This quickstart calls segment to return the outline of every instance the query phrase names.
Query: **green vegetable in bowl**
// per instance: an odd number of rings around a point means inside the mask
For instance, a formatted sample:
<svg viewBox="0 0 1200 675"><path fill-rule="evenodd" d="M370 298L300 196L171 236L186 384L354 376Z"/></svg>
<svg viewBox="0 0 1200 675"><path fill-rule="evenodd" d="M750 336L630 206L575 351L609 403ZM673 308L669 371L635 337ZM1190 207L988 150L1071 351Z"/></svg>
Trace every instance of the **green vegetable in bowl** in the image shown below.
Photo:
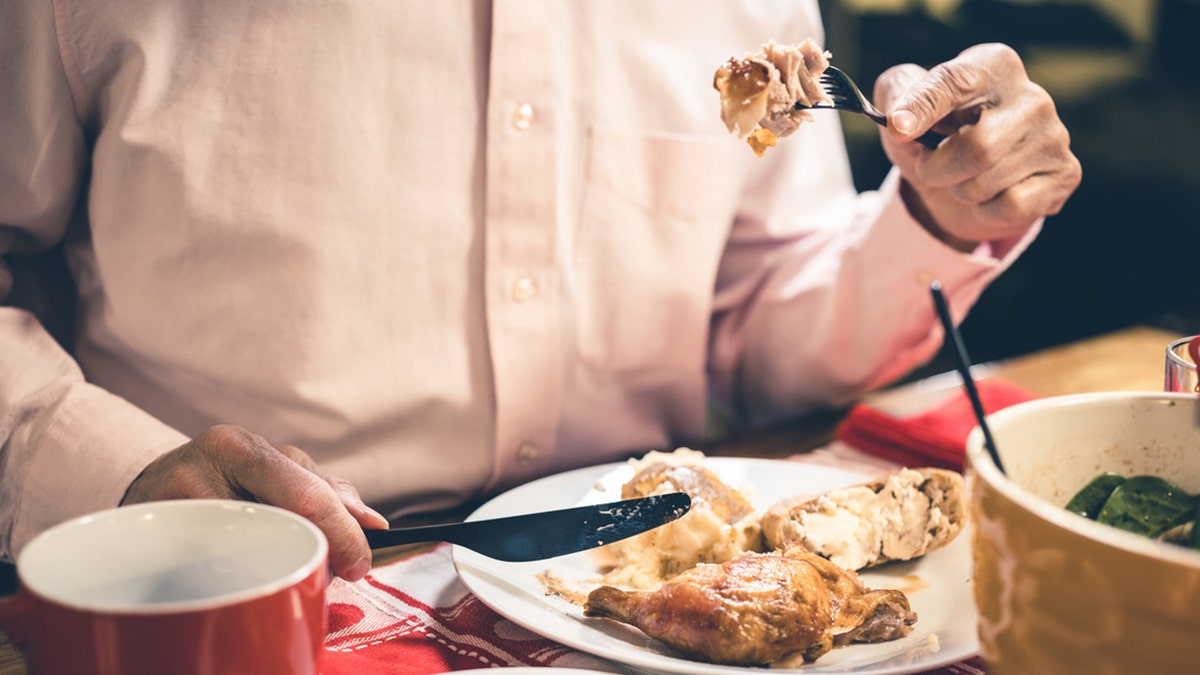
<svg viewBox="0 0 1200 675"><path fill-rule="evenodd" d="M1093 479L1070 500L1065 508L1074 513L1133 533L1189 546L1200 550L1200 527L1196 522L1200 517L1200 495L1192 495L1166 480L1153 476L1135 476L1126 478L1114 473L1104 473Z"/></svg>
<svg viewBox="0 0 1200 675"><path fill-rule="evenodd" d="M1194 501L1192 497L1168 481L1152 476L1136 476L1126 480L1114 489L1095 520L1132 532L1156 538L1172 527L1194 517Z"/></svg>
<svg viewBox="0 0 1200 675"><path fill-rule="evenodd" d="M1108 472L1097 476L1075 495L1066 506L1067 510L1073 512L1090 519L1095 520L1111 493L1125 481L1124 477L1115 473Z"/></svg>

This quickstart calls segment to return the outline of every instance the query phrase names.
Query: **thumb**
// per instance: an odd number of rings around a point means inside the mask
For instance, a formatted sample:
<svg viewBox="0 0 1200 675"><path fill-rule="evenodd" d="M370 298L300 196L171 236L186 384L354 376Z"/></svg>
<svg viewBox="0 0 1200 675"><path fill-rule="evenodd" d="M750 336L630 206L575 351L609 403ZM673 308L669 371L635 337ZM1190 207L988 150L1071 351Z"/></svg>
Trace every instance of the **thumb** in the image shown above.
<svg viewBox="0 0 1200 675"><path fill-rule="evenodd" d="M928 108L920 105L912 106L914 95L919 93L919 83L926 78L928 71L916 64L900 64L892 67L883 72L875 82L873 98L877 106L888 114L887 132L898 140L907 140L914 136L927 130L935 124L938 118L929 119L925 112Z"/></svg>

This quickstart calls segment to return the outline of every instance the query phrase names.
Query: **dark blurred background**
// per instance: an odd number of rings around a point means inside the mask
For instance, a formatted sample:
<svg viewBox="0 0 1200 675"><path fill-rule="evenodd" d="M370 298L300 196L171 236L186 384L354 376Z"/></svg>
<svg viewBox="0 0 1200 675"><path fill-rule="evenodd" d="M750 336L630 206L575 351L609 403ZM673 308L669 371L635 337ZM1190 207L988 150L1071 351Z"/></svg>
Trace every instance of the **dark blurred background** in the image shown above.
<svg viewBox="0 0 1200 675"><path fill-rule="evenodd" d="M1072 136L1072 148L1083 165L1083 182L1060 215L1049 218L1042 234L1018 262L989 289L961 327L973 361L995 360L1133 325L1150 325L1189 334L1200 333L1200 78L1200 54L1193 45L1200 34L1200 0L1019 1L985 0L850 1L822 0L831 60L850 73L868 93L879 73L895 63L912 62L928 67L949 59L971 44L998 40L1014 47L1022 56L1032 79L1050 91ZM874 125L860 116L842 114L856 180L860 189L876 188L888 168ZM947 369L945 354L931 368Z"/></svg>

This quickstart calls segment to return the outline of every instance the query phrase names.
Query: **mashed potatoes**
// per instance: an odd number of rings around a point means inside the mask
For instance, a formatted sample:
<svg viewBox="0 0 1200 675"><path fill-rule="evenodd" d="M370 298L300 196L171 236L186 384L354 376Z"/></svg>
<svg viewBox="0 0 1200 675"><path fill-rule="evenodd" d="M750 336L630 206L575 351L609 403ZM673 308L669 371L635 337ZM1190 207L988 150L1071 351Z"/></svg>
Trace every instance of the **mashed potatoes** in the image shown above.
<svg viewBox="0 0 1200 675"><path fill-rule="evenodd" d="M681 491L687 492L692 498L692 508L682 518L640 535L596 549L594 553L606 584L637 589L655 589L664 581L700 563L722 563L746 551L762 551L762 539L758 516L744 493L725 484L710 470L704 467L704 453L681 447L671 454L653 451L638 459L630 460L635 476L622 487L622 499Z"/></svg>

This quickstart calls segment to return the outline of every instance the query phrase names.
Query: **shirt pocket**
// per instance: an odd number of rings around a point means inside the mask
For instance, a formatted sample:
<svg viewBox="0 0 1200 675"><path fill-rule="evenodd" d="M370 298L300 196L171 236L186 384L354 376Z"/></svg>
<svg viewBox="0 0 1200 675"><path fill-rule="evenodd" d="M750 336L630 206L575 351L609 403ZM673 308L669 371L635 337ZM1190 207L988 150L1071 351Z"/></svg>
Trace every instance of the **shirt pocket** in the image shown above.
<svg viewBox="0 0 1200 675"><path fill-rule="evenodd" d="M616 371L704 368L716 270L735 214L743 173L740 166L749 150L725 138L687 135L646 135L594 127L589 134L587 164L573 255L573 286L576 297L576 345L581 360L597 369Z"/></svg>

